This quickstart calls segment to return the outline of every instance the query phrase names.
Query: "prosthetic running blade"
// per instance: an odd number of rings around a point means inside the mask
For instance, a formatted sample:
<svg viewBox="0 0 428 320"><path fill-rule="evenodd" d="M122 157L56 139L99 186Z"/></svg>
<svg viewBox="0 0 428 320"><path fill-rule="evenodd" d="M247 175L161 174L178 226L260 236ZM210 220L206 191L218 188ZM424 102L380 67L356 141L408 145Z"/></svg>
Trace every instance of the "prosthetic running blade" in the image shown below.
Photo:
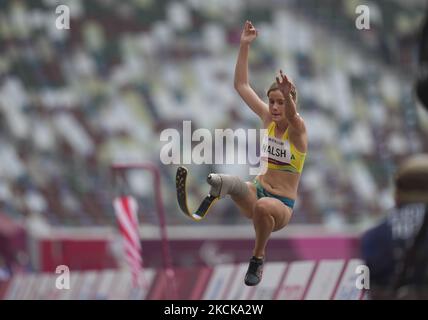
<svg viewBox="0 0 428 320"><path fill-rule="evenodd" d="M180 208L184 213L188 217L195 221L200 221L205 217L209 210L211 206L215 201L219 199L219 197L216 197L209 194L205 197L201 203L196 211L192 213L188 208L187 203L187 197L186 182L188 171L185 167L180 166L177 170L176 177L176 184L177 198Z"/></svg>

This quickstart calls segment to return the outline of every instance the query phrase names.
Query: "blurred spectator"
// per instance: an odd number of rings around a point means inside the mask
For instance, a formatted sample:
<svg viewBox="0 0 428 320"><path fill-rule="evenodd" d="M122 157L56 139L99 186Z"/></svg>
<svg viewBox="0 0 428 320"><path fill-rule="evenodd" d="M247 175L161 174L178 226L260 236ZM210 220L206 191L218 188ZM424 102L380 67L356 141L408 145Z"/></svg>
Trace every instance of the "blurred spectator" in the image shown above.
<svg viewBox="0 0 428 320"><path fill-rule="evenodd" d="M398 170L395 181L396 191L396 207L390 210L382 223L365 233L362 238L362 255L370 271L370 295L372 299L428 299L428 159L428 153L410 157Z"/></svg>

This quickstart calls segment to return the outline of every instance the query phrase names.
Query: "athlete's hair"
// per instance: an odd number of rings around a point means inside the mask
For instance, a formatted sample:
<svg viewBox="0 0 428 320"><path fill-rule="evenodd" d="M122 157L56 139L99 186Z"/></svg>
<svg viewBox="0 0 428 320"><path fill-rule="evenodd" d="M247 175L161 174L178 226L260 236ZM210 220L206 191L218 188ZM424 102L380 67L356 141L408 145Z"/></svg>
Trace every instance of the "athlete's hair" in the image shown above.
<svg viewBox="0 0 428 320"><path fill-rule="evenodd" d="M293 100L297 105L297 91L295 86L292 82L291 85L291 95ZM268 97L270 92L275 90L279 90L279 88L277 82L275 82L277 81L273 82L267 91L267 95Z"/></svg>

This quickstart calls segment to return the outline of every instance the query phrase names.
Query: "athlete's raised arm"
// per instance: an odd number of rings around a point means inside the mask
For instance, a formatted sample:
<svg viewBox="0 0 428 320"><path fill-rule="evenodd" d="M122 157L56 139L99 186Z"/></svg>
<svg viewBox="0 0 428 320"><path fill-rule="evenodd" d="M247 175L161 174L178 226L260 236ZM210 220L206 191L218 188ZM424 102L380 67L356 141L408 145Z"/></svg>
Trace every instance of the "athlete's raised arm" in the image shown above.
<svg viewBox="0 0 428 320"><path fill-rule="evenodd" d="M248 58L250 43L258 36L258 32L250 21L246 21L241 35L239 52L235 70L234 87L244 101L264 122L269 114L269 112L267 104L263 102L249 84L248 73Z"/></svg>
<svg viewBox="0 0 428 320"><path fill-rule="evenodd" d="M296 96L296 91L295 87L289 80L285 74L280 69L280 78L276 77L276 81L279 89L283 95L287 106L285 109L285 116L292 130L301 134L306 132L305 126L304 121L301 116L297 113L296 104L292 96L292 95Z"/></svg>

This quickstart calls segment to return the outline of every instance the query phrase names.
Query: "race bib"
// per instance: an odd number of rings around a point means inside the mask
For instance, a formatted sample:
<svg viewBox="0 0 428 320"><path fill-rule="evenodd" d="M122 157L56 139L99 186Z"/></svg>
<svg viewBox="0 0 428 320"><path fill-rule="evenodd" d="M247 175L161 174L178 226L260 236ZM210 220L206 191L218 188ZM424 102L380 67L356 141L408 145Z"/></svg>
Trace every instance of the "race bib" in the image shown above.
<svg viewBox="0 0 428 320"><path fill-rule="evenodd" d="M265 160L269 159L269 162L280 165L289 164L291 163L291 159L290 144L288 140L284 141L275 137L268 136L266 135L263 140L261 158Z"/></svg>

